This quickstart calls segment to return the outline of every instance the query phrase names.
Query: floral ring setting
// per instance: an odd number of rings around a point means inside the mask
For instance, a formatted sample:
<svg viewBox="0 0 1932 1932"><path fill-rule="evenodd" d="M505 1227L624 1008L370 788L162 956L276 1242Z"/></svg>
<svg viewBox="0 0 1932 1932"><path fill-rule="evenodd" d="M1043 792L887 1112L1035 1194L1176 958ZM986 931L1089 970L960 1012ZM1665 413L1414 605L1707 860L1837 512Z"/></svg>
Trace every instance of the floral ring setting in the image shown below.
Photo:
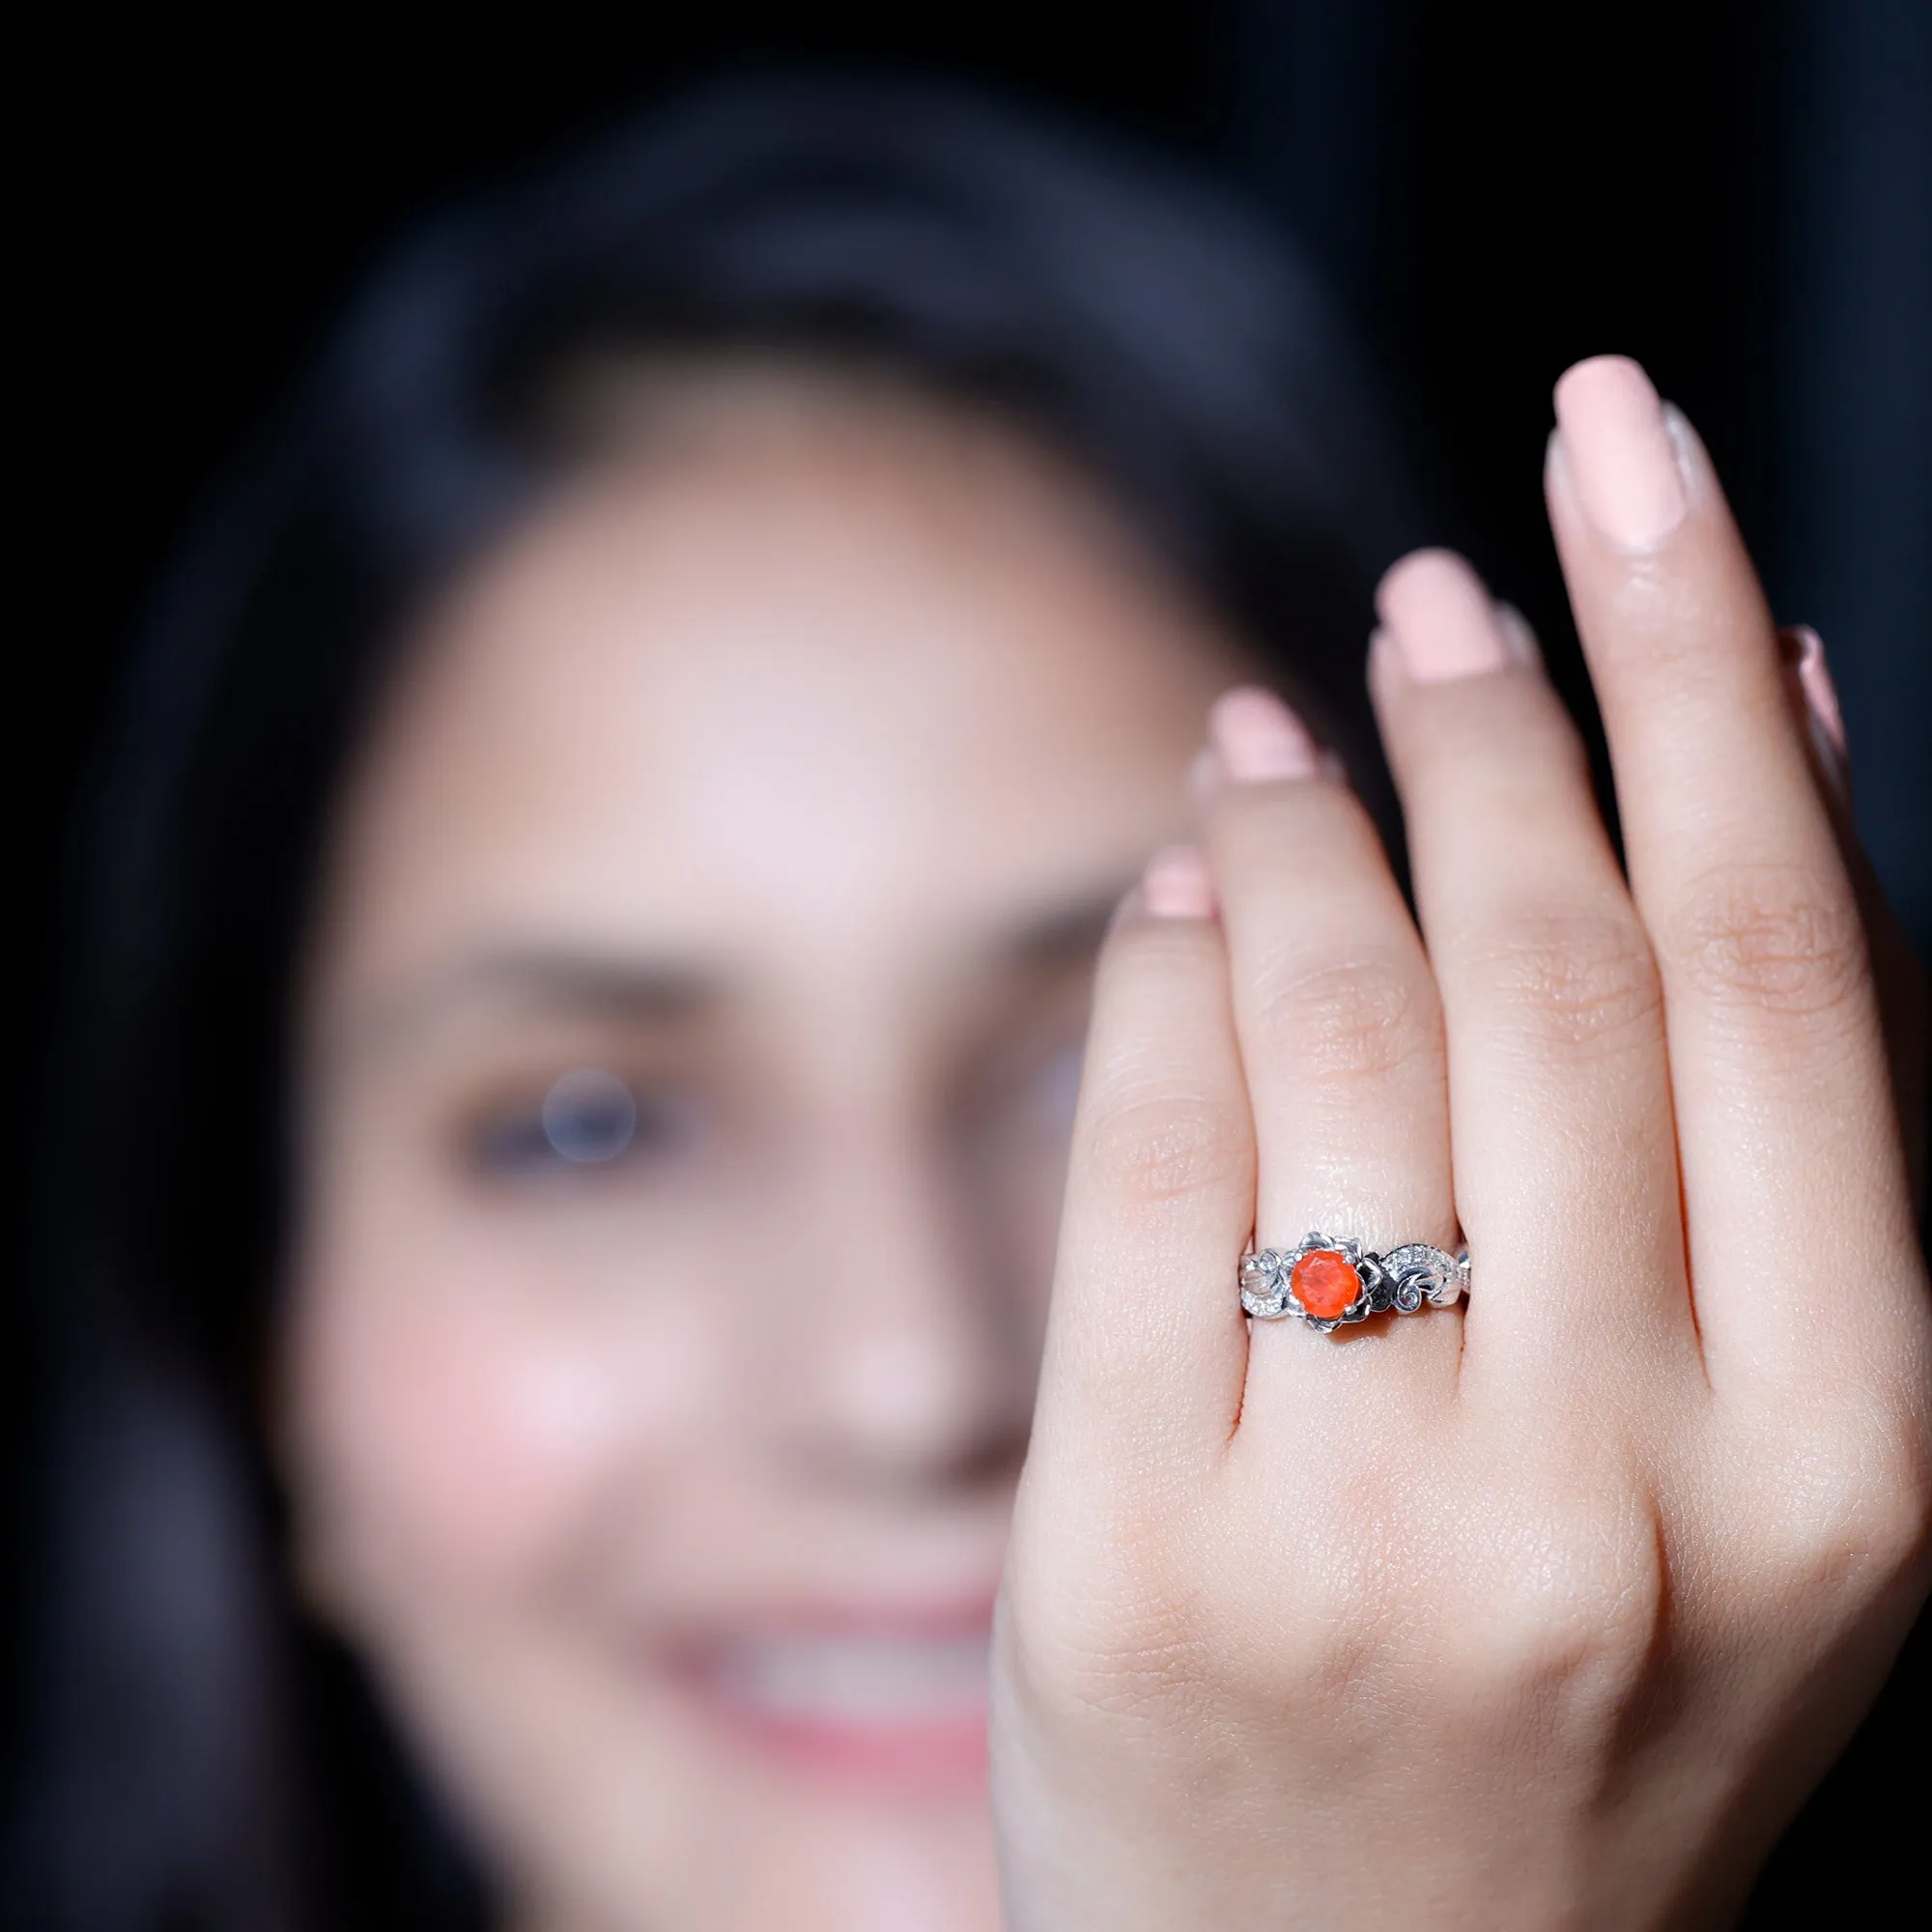
<svg viewBox="0 0 1932 1932"><path fill-rule="evenodd" d="M1425 1243L1408 1243L1382 1253L1367 1252L1356 1238L1336 1239L1312 1230L1297 1246L1284 1249L1265 1248L1246 1253L1239 1264L1240 1302L1247 1315L1263 1321L1291 1316L1321 1333L1383 1313L1413 1314L1425 1306L1451 1307L1469 1290L1469 1259Z"/></svg>

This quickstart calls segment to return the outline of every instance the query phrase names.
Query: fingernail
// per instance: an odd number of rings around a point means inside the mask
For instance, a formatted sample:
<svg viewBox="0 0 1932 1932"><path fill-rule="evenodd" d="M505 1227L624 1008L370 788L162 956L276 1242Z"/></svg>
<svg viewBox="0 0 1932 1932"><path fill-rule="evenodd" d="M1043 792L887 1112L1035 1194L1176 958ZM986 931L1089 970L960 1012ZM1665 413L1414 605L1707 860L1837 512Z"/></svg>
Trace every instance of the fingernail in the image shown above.
<svg viewBox="0 0 1932 1932"><path fill-rule="evenodd" d="M1214 892L1211 876L1201 851L1190 845L1173 845L1158 851L1148 865L1141 886L1141 906L1149 916L1161 919L1206 919L1214 912Z"/></svg>
<svg viewBox="0 0 1932 1932"><path fill-rule="evenodd" d="M1522 613L1512 604L1499 601L1496 607L1496 613L1511 662L1520 668L1540 668L1543 661L1539 642L1534 630Z"/></svg>
<svg viewBox="0 0 1932 1932"><path fill-rule="evenodd" d="M1219 755L1212 747L1204 747L1196 755L1189 768L1187 785L1190 799L1196 810L1204 813L1210 809L1221 788L1222 777Z"/></svg>
<svg viewBox="0 0 1932 1932"><path fill-rule="evenodd" d="M1806 625L1780 628L1777 639L1796 701L1803 711L1816 762L1840 800L1849 803L1852 793L1847 739L1837 696L1819 635Z"/></svg>
<svg viewBox="0 0 1932 1932"><path fill-rule="evenodd" d="M1311 735L1297 715L1274 694L1260 687L1250 686L1234 689L1217 699L1210 716L1210 736L1223 775L1233 782L1264 782L1305 779L1316 775L1320 753Z"/></svg>
<svg viewBox="0 0 1932 1932"><path fill-rule="evenodd" d="M1682 471L1663 407L1642 367L1626 356L1600 356L1576 364L1556 384L1554 397L1561 449L1581 509L1601 533L1622 549L1643 552L1656 546L1680 523L1688 506Z"/></svg>
<svg viewBox="0 0 1932 1932"><path fill-rule="evenodd" d="M1416 683L1433 684L1503 670L1510 661L1508 645L1493 600L1476 573L1462 557L1449 551L1430 550L1406 555L1386 573L1377 593L1377 606L1386 627L1396 639L1403 667Z"/></svg>
<svg viewBox="0 0 1932 1932"><path fill-rule="evenodd" d="M1810 716L1842 764L1848 756L1848 748L1840 705L1820 636L1811 626L1789 626L1782 632Z"/></svg>

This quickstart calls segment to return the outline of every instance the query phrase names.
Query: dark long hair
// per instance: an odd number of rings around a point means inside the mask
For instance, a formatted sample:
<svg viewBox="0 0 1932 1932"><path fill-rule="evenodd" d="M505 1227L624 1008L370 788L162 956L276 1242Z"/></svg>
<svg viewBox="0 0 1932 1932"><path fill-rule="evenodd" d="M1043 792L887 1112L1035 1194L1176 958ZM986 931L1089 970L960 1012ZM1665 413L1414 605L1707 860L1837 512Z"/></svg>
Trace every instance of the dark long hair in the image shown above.
<svg viewBox="0 0 1932 1932"><path fill-rule="evenodd" d="M537 431L537 398L580 356L754 353L855 360L969 404L1001 410L1084 466L1169 564L1350 735L1372 579L1417 532L1378 418L1318 293L1290 250L1218 194L1164 165L948 90L876 79L769 77L714 88L616 133L548 172L449 212L408 239L375 276L308 378L185 546L158 596L119 709L77 844L68 999L50 1057L35 1283L42 1371L24 1709L10 1827L13 1923L112 1932L474 1923L483 1891L349 1658L300 1616L280 1572L278 1494L262 1446L261 1385L290 1195L284 1057L289 989L332 789L411 610L529 503L562 460Z"/></svg>

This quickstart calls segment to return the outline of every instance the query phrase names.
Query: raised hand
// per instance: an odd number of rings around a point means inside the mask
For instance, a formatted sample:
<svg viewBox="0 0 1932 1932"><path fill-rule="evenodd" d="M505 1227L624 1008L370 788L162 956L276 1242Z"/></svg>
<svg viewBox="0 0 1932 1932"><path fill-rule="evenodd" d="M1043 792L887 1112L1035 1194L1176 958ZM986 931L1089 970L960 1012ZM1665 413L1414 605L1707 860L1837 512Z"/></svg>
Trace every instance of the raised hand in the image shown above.
<svg viewBox="0 0 1932 1932"><path fill-rule="evenodd" d="M1834 795L1835 728L1817 647L1781 645L1702 446L1630 362L1604 358L1564 378L1547 475L1551 518L1608 734L1629 864L1625 876L1593 803L1580 746L1523 627L1451 555L1410 556L1384 582L1369 676L1407 819L1420 933L1364 813L1287 708L1260 691L1231 693L1215 713L1203 849L1164 853L1120 919L1101 964L1043 1378L997 1631L993 1768L1009 1909L1015 1929L1717 1924L1734 1910L1770 1843L1862 1713L1926 1588L1932 1500L1932 1320L1869 942ZM1248 1241L1291 1249L1310 1228L1378 1250L1413 1241L1471 1252L1469 1300L1335 1328L1242 1318L1236 1273Z"/></svg>

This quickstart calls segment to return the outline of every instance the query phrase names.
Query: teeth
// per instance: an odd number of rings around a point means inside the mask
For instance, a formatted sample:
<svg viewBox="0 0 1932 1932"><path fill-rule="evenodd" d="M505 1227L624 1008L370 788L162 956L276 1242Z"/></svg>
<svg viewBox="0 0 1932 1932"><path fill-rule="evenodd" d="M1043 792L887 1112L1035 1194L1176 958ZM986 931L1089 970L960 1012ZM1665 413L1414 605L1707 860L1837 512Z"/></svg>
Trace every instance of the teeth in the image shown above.
<svg viewBox="0 0 1932 1932"><path fill-rule="evenodd" d="M855 1723L936 1721L976 1717L984 1707L988 1640L982 1635L949 1639L901 1639L871 1637L750 1640L731 1645L718 1660L715 1681L732 1700L774 1718Z"/></svg>

